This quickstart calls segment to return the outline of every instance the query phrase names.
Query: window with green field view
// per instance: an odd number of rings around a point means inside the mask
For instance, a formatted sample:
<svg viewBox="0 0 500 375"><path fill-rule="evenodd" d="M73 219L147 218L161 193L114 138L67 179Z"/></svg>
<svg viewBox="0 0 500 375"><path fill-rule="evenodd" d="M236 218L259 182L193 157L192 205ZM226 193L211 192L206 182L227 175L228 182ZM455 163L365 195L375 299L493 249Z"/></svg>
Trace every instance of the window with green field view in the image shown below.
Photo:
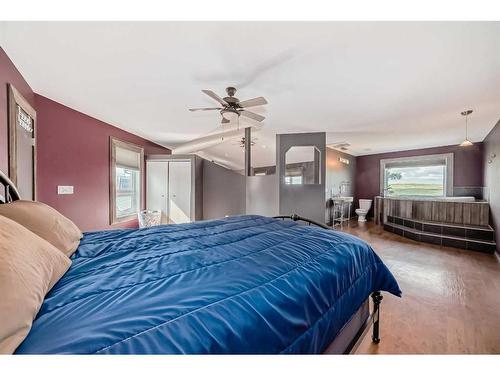
<svg viewBox="0 0 500 375"><path fill-rule="evenodd" d="M414 197L429 198L453 196L453 177L454 153L439 154L425 155L387 159L380 159L380 191L382 196L397 197Z"/></svg>
<svg viewBox="0 0 500 375"><path fill-rule="evenodd" d="M416 196L439 197L445 196L445 185L446 165L435 165L431 166L419 166L397 167L385 167L385 178L386 182L385 186L386 192L386 196Z"/></svg>

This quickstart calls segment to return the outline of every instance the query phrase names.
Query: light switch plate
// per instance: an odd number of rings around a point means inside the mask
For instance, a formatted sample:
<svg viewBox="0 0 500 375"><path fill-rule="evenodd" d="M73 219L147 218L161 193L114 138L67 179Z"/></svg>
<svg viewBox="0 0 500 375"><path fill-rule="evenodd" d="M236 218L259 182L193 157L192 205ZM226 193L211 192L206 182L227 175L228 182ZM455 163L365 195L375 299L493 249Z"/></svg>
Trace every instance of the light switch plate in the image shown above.
<svg viewBox="0 0 500 375"><path fill-rule="evenodd" d="M60 186L60 184L57 188L57 191L59 195L69 194L73 194L74 190L74 187L72 186Z"/></svg>

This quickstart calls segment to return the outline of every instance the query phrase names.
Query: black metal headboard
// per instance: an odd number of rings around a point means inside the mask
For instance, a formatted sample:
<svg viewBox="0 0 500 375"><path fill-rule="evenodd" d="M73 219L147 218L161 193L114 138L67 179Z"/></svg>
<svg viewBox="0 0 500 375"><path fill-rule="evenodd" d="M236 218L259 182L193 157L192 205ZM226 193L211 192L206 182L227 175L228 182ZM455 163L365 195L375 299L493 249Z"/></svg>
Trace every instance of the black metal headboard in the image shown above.
<svg viewBox="0 0 500 375"><path fill-rule="evenodd" d="M274 216L274 218L287 219L289 219L295 221L303 221L309 224L310 225L315 225L320 227L324 229L330 230L333 228L331 228L326 225L310 219L302 217L296 214L291 214L293 215L284 215Z"/></svg>
<svg viewBox="0 0 500 375"><path fill-rule="evenodd" d="M3 185L4 190L4 194L0 194L0 203L6 203L21 199L20 193L14 183L0 170L0 185Z"/></svg>

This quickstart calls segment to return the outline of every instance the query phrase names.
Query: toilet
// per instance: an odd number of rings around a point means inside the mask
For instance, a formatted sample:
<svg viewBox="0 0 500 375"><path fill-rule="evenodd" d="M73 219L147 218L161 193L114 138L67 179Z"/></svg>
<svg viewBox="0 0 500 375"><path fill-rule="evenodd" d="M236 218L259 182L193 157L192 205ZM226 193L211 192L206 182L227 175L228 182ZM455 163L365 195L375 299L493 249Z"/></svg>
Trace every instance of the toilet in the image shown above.
<svg viewBox="0 0 500 375"><path fill-rule="evenodd" d="M371 207L372 203L372 200L368 199L359 199L359 208L355 210L355 212L358 216L358 222L366 222L366 216Z"/></svg>

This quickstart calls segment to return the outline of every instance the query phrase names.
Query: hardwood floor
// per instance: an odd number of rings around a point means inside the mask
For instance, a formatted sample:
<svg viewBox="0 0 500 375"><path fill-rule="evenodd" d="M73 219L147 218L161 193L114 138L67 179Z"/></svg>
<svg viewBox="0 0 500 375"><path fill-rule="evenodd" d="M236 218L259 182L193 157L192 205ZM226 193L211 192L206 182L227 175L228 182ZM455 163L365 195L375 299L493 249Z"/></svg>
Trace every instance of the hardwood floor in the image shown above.
<svg viewBox="0 0 500 375"><path fill-rule="evenodd" d="M384 292L381 308L381 342L377 345L371 342L371 331L365 338L355 354L431 354L500 353L500 262L495 255L486 254L416 242L388 232L370 222L359 225L357 221L351 221L350 226L343 229L369 242L397 279L403 293L403 298L398 298Z"/></svg>

